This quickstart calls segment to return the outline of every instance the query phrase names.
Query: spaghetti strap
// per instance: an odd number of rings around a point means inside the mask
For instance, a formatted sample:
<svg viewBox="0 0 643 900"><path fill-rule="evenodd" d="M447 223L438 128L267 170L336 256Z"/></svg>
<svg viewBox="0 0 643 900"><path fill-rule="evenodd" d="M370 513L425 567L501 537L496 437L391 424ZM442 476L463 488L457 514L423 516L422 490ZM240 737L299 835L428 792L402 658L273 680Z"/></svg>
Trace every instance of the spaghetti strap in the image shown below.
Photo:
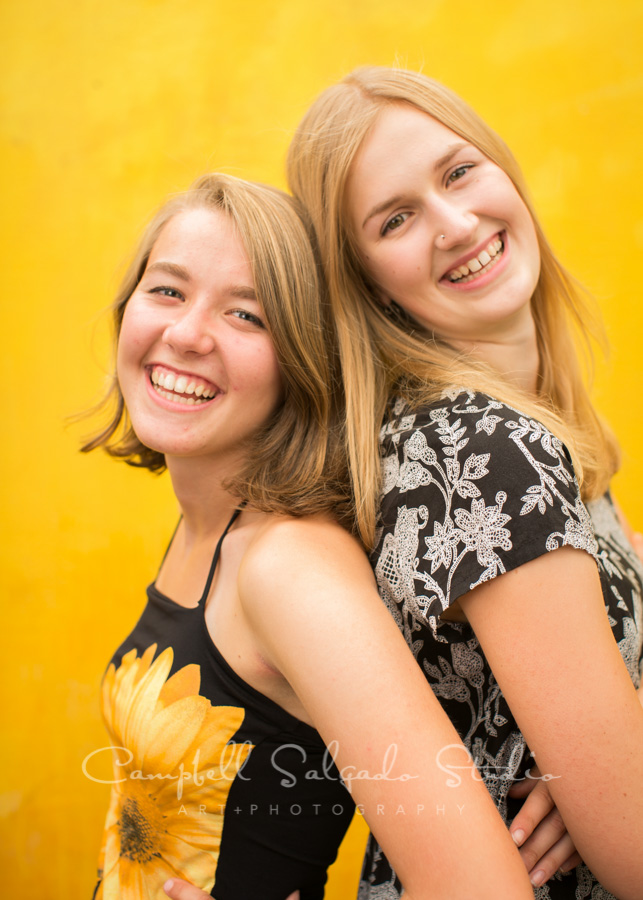
<svg viewBox="0 0 643 900"><path fill-rule="evenodd" d="M242 510L243 506L238 507L240 508L235 509L230 519L217 543L206 582L203 592L198 605L201 606L205 603L209 593L216 568L220 554L222 543L231 527L238 517Z"/></svg>
<svg viewBox="0 0 643 900"><path fill-rule="evenodd" d="M157 579L164 564L170 549L173 543L177 533L180 525L184 515L181 514L170 539L168 543L161 561L158 568L156 578Z"/></svg>

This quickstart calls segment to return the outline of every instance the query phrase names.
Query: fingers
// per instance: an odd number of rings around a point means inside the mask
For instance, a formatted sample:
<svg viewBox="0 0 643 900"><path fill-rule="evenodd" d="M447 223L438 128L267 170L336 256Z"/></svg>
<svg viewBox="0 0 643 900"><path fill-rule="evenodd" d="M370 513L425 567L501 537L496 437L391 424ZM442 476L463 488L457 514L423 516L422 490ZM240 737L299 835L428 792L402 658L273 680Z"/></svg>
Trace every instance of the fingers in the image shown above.
<svg viewBox="0 0 643 900"><path fill-rule="evenodd" d="M566 872L572 869L582 861L576 851L570 836L566 831L562 837L542 856L532 865L532 861L539 856L539 850L529 846L529 840L519 851L527 868L531 882L536 887L541 886L558 871ZM558 815L557 810L553 810L551 816ZM562 827L565 828L561 818Z"/></svg>
<svg viewBox="0 0 643 900"><path fill-rule="evenodd" d="M508 792L509 796L515 799L524 799L532 792L538 783L537 781L527 778L523 780L514 782Z"/></svg>
<svg viewBox="0 0 643 900"><path fill-rule="evenodd" d="M163 886L165 893L173 900L211 900L211 895L180 879L174 878L167 881Z"/></svg>
<svg viewBox="0 0 643 900"><path fill-rule="evenodd" d="M560 866L560 871L564 873L568 872L575 868L582 863L582 859L580 855L577 851L574 851L570 857Z"/></svg>
<svg viewBox="0 0 643 900"><path fill-rule="evenodd" d="M534 789L539 782L540 772L536 765L532 765L527 774L521 781L514 782L508 793L511 798L520 799L527 797Z"/></svg>
<svg viewBox="0 0 643 900"><path fill-rule="evenodd" d="M531 786L527 798L510 826L510 832L516 844L521 848L539 825L550 813L554 807L554 804L546 784L539 780L532 789ZM552 837L549 844L543 847L543 853L561 837L562 832ZM540 840L540 845L546 841L548 834L552 834L551 830L546 829Z"/></svg>
<svg viewBox="0 0 643 900"><path fill-rule="evenodd" d="M558 810L555 806L545 781L527 781L516 785L510 791L511 796L518 797L526 796L526 800L510 826L510 832L519 849L520 854L534 886L541 886L558 871L569 871L581 862L580 858ZM531 772L533 779L539 776L538 770L534 767Z"/></svg>
<svg viewBox="0 0 643 900"><path fill-rule="evenodd" d="M566 833L566 828L558 810L554 808L539 824L521 846L519 851L525 865L529 872L538 867L541 860L554 851ZM554 872L575 850L570 838L570 846L565 854L563 847L558 850L557 863L553 870Z"/></svg>

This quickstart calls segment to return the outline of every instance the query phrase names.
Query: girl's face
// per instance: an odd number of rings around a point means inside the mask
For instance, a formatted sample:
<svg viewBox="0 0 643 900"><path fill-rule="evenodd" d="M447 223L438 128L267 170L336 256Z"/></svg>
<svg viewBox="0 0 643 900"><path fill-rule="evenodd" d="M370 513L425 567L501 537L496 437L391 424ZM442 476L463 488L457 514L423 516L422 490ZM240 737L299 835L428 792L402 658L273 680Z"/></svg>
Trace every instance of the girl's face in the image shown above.
<svg viewBox="0 0 643 900"><path fill-rule="evenodd" d="M126 305L118 344L117 365L118 379L135 432L143 444L167 456L211 456L237 465L243 453L243 443L264 424L279 405L282 395L282 383L275 351L256 294L245 248L230 219L223 213L202 207L179 213L167 222L153 248L142 279Z"/></svg>
<svg viewBox="0 0 643 900"><path fill-rule="evenodd" d="M405 103L385 108L361 148L349 172L346 200L349 223L363 263L386 304L391 298L428 329L457 347L467 347L479 340L499 339L531 319L530 301L540 274L540 255L532 218L507 174L472 145L428 115Z"/></svg>

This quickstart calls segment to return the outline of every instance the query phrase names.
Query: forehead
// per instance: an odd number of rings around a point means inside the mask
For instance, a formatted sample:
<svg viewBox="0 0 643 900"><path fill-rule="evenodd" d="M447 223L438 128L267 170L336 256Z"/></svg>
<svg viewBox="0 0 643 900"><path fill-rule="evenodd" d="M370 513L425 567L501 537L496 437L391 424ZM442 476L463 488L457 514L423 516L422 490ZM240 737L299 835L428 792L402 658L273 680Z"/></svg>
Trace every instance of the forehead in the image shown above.
<svg viewBox="0 0 643 900"><path fill-rule="evenodd" d="M348 188L349 202L360 201L367 202L371 195L378 194L385 187L392 195L404 186L413 175L425 173L453 148L466 143L464 139L429 115L406 103L399 103L385 107L378 117L373 128L365 139L353 162L349 173Z"/></svg>
<svg viewBox="0 0 643 900"><path fill-rule="evenodd" d="M420 150L424 152L435 150L439 154L444 146L463 140L457 134L428 114L407 103L396 103L385 107L378 117L371 131L362 144L358 156L364 158L375 157L404 145L411 154Z"/></svg>
<svg viewBox="0 0 643 900"><path fill-rule="evenodd" d="M148 261L148 266L160 261L176 263L196 272L211 273L215 272L241 278L248 283L253 282L248 256L239 232L231 218L222 211L200 207L177 212L163 227L152 248Z"/></svg>

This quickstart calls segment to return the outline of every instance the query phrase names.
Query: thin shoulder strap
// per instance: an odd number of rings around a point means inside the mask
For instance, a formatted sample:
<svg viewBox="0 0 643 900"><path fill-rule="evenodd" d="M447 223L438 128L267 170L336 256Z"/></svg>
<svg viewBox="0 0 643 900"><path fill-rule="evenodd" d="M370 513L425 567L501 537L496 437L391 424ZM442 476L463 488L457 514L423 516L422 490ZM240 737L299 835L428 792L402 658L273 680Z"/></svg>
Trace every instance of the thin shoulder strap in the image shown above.
<svg viewBox="0 0 643 900"><path fill-rule="evenodd" d="M158 577L167 557L167 556L176 536L179 527L182 521L183 516L181 514L177 523L175 527L169 542L166 548L162 559L157 571L157 579Z"/></svg>
<svg viewBox="0 0 643 900"><path fill-rule="evenodd" d="M231 527L240 514L243 507L241 506L234 511L229 521L217 543L207 579L202 595L199 601L199 607L205 602L209 594L220 553L221 548L223 541Z"/></svg>

